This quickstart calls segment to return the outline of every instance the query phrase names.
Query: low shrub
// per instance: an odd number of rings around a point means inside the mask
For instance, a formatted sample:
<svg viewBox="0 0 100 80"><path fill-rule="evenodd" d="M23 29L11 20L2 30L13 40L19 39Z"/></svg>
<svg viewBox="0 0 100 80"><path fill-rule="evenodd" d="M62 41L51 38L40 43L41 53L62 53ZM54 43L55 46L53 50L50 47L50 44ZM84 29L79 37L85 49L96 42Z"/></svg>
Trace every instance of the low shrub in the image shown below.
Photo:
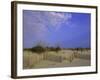
<svg viewBox="0 0 100 80"><path fill-rule="evenodd" d="M38 46L31 48L31 50L32 52L41 53L46 51L45 48L44 48L40 46Z"/></svg>

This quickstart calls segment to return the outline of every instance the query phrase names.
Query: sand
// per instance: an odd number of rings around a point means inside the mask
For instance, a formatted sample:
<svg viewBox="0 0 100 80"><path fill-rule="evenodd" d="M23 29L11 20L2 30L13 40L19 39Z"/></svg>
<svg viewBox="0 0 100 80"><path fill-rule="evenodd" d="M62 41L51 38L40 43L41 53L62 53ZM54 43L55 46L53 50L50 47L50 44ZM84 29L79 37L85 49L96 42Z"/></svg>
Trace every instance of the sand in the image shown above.
<svg viewBox="0 0 100 80"><path fill-rule="evenodd" d="M76 53L71 50L62 50L58 52L48 51L44 53L39 54L28 51L24 51L23 55L24 53L23 59L24 57L23 62L23 66L24 64L23 68L26 69L43 68L47 68L62 67L77 67L86 66L90 66L91 64L90 50L87 51L85 50L81 52L82 51L77 51L77 53L75 54ZM75 55L77 54L77 56Z"/></svg>

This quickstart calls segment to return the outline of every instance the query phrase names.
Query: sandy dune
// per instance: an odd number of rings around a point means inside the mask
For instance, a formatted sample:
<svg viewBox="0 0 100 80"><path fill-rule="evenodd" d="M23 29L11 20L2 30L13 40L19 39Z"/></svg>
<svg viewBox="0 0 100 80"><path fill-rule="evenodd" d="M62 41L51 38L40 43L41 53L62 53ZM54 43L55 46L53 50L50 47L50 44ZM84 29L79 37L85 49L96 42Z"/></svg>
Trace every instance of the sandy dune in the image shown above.
<svg viewBox="0 0 100 80"><path fill-rule="evenodd" d="M39 54L30 52L31 51L24 51L23 62L24 66L23 67L24 69L39 68L47 68L62 67L68 67L83 66L90 66L91 60L90 55L91 57L90 52L90 50L79 51L75 52L71 50L62 50L58 52L48 51L47 53L47 51L44 53Z"/></svg>

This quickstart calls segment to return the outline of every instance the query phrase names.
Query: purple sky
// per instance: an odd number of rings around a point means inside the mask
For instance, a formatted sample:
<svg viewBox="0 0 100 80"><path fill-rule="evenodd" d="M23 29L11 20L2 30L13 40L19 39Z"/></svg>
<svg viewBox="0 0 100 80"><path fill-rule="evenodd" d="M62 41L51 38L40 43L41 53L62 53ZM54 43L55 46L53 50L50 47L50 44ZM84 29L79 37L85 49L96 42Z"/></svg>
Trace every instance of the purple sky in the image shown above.
<svg viewBox="0 0 100 80"><path fill-rule="evenodd" d="M79 47L84 48L89 48L90 46L91 39L90 37L91 31L90 33L91 29L90 30L91 26L90 24L91 16L91 15L87 13L78 13L62 12L56 12L40 11L24 10L23 11L23 28L24 28L23 32L24 36L23 34L23 41L24 39L23 44L24 44L23 47L26 48L30 48L35 46L39 44L43 46L52 46L54 47L59 46L65 48L75 48Z"/></svg>

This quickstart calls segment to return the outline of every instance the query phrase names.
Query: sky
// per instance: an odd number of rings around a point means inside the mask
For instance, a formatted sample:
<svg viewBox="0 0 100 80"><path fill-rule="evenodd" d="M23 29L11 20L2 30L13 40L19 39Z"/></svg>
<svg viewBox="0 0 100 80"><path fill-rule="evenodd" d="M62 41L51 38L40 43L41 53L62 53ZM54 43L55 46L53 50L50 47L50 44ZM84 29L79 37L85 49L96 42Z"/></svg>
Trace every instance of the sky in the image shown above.
<svg viewBox="0 0 100 80"><path fill-rule="evenodd" d="M27 10L23 10L23 48L31 48L37 45L40 45L44 47L56 47L58 46L62 48L90 48L91 44L90 46L91 40L91 24L90 22L91 18L91 14L87 13L81 13L75 12L77 13L73 12L75 13L69 12L58 12L50 11L52 12L46 11L41 11Z"/></svg>

